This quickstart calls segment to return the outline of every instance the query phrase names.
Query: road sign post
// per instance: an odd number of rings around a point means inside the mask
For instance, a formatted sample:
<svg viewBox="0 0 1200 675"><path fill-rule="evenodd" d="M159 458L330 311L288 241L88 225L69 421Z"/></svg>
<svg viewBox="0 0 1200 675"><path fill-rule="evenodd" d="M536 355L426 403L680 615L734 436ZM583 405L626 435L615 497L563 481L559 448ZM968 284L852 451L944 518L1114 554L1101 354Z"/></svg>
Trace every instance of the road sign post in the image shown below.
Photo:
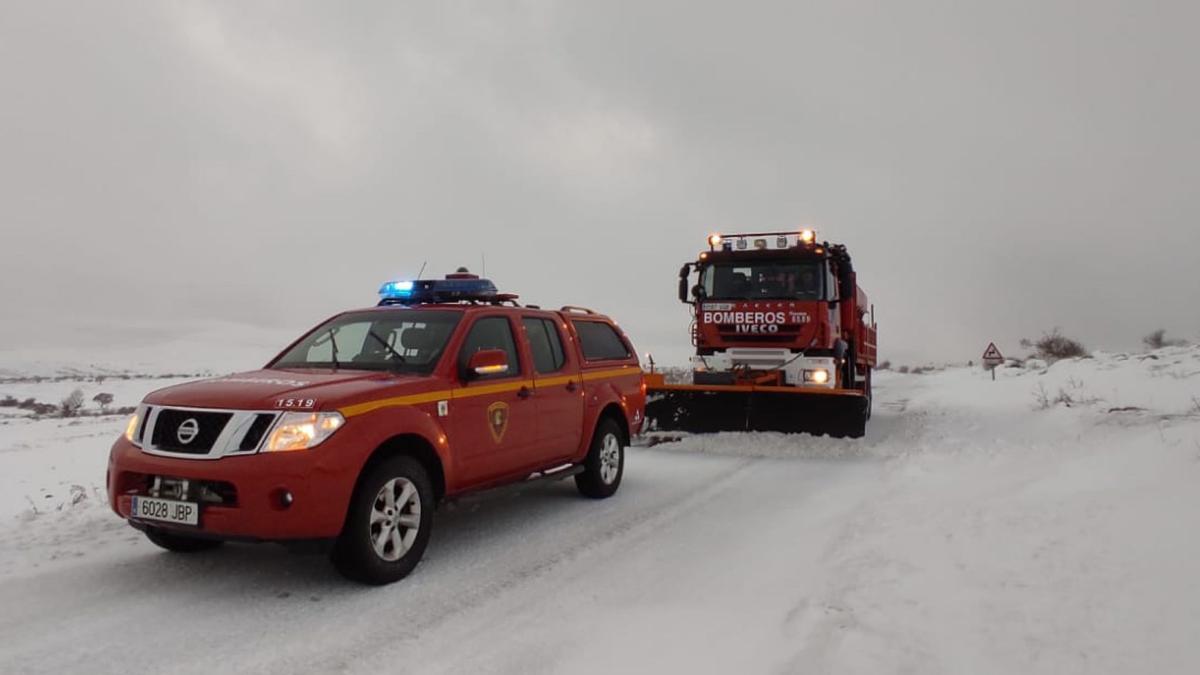
<svg viewBox="0 0 1200 675"><path fill-rule="evenodd" d="M983 365L991 371L993 381L995 381L995 368L1004 363L1004 358L994 342L990 342L982 357Z"/></svg>

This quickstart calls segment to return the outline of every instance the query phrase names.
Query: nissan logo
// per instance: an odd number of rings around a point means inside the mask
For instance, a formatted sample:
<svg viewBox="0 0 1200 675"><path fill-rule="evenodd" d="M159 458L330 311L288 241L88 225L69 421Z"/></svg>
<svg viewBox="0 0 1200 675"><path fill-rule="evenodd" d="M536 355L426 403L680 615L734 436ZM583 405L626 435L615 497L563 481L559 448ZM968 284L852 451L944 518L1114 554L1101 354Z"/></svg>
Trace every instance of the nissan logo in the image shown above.
<svg viewBox="0 0 1200 675"><path fill-rule="evenodd" d="M199 426L198 421L194 418L189 418L180 424L177 430L177 437L180 443L184 445L190 444L199 434Z"/></svg>

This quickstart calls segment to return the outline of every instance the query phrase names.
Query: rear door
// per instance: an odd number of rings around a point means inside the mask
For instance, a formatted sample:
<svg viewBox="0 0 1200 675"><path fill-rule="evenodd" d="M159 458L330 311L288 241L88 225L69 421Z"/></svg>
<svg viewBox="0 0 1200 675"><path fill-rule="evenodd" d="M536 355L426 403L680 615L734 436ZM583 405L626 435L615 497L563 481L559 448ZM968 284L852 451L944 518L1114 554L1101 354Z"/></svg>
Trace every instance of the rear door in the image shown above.
<svg viewBox="0 0 1200 675"><path fill-rule="evenodd" d="M552 315L524 314L521 319L531 355L538 413L539 452L546 462L569 459L576 455L582 440L584 421L585 396L577 357L573 350L567 350L566 324Z"/></svg>
<svg viewBox="0 0 1200 675"><path fill-rule="evenodd" d="M533 394L532 367L522 356L517 338L519 334L510 314L479 314L468 327L457 357L459 386L453 391L446 430L459 473L469 485L476 486L508 477L538 464L538 417ZM470 356L481 349L502 349L508 354L509 372L490 376L470 377L465 373Z"/></svg>

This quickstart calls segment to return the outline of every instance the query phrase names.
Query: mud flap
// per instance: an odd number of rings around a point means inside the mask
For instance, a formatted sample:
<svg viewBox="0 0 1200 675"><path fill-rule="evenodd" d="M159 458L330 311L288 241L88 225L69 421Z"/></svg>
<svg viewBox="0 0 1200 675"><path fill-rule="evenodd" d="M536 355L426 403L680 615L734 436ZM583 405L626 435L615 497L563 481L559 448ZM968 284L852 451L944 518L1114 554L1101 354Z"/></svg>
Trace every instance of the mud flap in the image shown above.
<svg viewBox="0 0 1200 675"><path fill-rule="evenodd" d="M787 433L846 435L847 424L862 412L867 401L863 398L774 392L711 391L695 390L650 391L646 407L647 430L684 431L695 433L711 433L723 431L775 431Z"/></svg>

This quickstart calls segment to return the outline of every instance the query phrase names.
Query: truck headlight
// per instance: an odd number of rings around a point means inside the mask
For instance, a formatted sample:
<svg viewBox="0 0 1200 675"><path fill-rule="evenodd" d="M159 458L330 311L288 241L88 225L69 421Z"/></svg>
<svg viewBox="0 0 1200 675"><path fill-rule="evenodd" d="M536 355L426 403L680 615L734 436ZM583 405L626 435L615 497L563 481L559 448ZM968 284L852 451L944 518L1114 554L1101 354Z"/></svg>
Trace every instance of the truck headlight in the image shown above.
<svg viewBox="0 0 1200 675"><path fill-rule="evenodd" d="M270 435L264 447L264 452L277 452L309 449L323 442L344 425L345 420L342 415L336 412L309 413L289 412L283 415Z"/></svg>
<svg viewBox="0 0 1200 675"><path fill-rule="evenodd" d="M138 430L140 421L140 410L132 415L128 421L126 429L124 433L126 440L135 445L139 445L135 439L135 436Z"/></svg>
<svg viewBox="0 0 1200 675"><path fill-rule="evenodd" d="M803 379L805 383L823 385L829 382L830 378L830 374L828 370L824 369L816 369L812 370L803 370Z"/></svg>

